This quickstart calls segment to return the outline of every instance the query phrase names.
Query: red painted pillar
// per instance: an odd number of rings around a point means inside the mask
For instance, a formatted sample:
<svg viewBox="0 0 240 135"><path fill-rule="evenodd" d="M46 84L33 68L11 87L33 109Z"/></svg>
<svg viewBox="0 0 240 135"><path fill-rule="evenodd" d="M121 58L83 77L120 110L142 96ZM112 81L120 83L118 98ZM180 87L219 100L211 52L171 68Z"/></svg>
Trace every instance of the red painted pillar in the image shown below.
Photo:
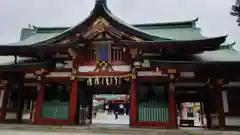
<svg viewBox="0 0 240 135"><path fill-rule="evenodd" d="M133 127L137 125L137 114L138 116L137 112L138 108L137 110L137 104L136 89L136 78L134 74L131 80L130 96L130 127Z"/></svg>
<svg viewBox="0 0 240 135"><path fill-rule="evenodd" d="M42 105L44 101L44 96L45 84L44 80L41 80L40 85L38 96L35 106L34 113L35 115L33 117L33 122L34 124L38 124L40 119L41 119L41 113Z"/></svg>
<svg viewBox="0 0 240 135"><path fill-rule="evenodd" d="M77 112L76 108L77 102L77 94L78 82L77 80L73 80L72 85L72 87L70 93L70 100L69 104L68 117L69 124L75 124L76 112Z"/></svg>
<svg viewBox="0 0 240 135"><path fill-rule="evenodd" d="M169 107L170 119L170 123L172 128L177 128L177 123L176 108L176 103L175 94L176 96L175 89L175 83L171 81L170 81L169 85L168 96Z"/></svg>

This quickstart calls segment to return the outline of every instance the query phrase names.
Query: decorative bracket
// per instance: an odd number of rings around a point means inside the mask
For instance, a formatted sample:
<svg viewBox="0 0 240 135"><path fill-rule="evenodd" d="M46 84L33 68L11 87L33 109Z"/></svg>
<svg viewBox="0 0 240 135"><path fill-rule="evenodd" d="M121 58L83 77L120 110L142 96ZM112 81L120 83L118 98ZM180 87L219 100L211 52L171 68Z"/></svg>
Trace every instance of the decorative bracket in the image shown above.
<svg viewBox="0 0 240 135"><path fill-rule="evenodd" d="M132 58L135 58L138 53L138 50L136 49L130 49L130 53L132 56Z"/></svg>
<svg viewBox="0 0 240 135"><path fill-rule="evenodd" d="M206 84L209 88L213 88L217 87L221 88L226 84L227 84L226 80L222 79L219 79L209 78L206 83Z"/></svg>
<svg viewBox="0 0 240 135"><path fill-rule="evenodd" d="M73 58L71 59L76 59L77 55L76 51L75 51L71 48L69 48L68 51L69 55Z"/></svg>

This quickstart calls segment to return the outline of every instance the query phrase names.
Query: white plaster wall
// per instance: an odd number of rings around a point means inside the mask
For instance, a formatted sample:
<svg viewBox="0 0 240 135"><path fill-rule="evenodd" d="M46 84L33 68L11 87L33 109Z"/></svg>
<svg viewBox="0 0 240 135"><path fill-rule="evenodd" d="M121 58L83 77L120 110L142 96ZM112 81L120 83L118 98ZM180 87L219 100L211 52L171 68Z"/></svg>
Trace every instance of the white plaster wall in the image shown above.
<svg viewBox="0 0 240 135"><path fill-rule="evenodd" d="M149 60L144 59L143 64L142 62L142 67L146 68L151 67Z"/></svg>
<svg viewBox="0 0 240 135"><path fill-rule="evenodd" d="M93 72L96 67L94 66L79 66L78 71L79 72Z"/></svg>
<svg viewBox="0 0 240 135"><path fill-rule="evenodd" d="M180 72L180 77L187 78L191 78L195 76L194 72Z"/></svg>
<svg viewBox="0 0 240 135"><path fill-rule="evenodd" d="M73 66L73 61L66 61L65 60L66 64L64 68L72 68Z"/></svg>
<svg viewBox="0 0 240 135"><path fill-rule="evenodd" d="M17 118L17 116L16 112L7 112L6 115L5 119L9 120L13 120ZM25 120L31 119L30 118L30 113L23 113L22 119Z"/></svg>
<svg viewBox="0 0 240 135"><path fill-rule="evenodd" d="M137 71L137 76L166 76L168 75L161 72L144 71L139 71L138 73Z"/></svg>
<svg viewBox="0 0 240 135"><path fill-rule="evenodd" d="M25 78L36 78L36 75L33 73L26 73L25 76Z"/></svg>
<svg viewBox="0 0 240 135"><path fill-rule="evenodd" d="M65 64L59 63L61 62L56 63L56 68L61 68L59 69L66 68L72 68L73 66L73 61L64 61Z"/></svg>
<svg viewBox="0 0 240 135"><path fill-rule="evenodd" d="M210 114L210 117L212 122L212 126L218 126L219 125L218 116L217 114Z"/></svg>
<svg viewBox="0 0 240 135"><path fill-rule="evenodd" d="M46 77L70 77L71 76L71 72L53 72L49 73Z"/></svg>
<svg viewBox="0 0 240 135"><path fill-rule="evenodd" d="M2 108L3 99L4 95L4 90L0 90L0 108Z"/></svg>
<svg viewBox="0 0 240 135"><path fill-rule="evenodd" d="M240 117L232 116L225 116L225 122L226 126L240 126Z"/></svg>
<svg viewBox="0 0 240 135"><path fill-rule="evenodd" d="M223 105L224 113L228 113L229 111L228 101L227 96L227 91L222 91L222 97Z"/></svg>
<svg viewBox="0 0 240 135"><path fill-rule="evenodd" d="M116 71L123 72L127 72L131 71L131 69L130 65L120 65L118 66L112 66L113 70ZM95 65L93 66L79 66L78 71L81 72L93 72L96 67Z"/></svg>
<svg viewBox="0 0 240 135"><path fill-rule="evenodd" d="M5 118L7 120L12 119L16 119L17 117L17 116L16 112L7 112Z"/></svg>
<svg viewBox="0 0 240 135"><path fill-rule="evenodd" d="M234 116L225 116L225 122L226 126L240 126L240 117ZM222 91L223 105L224 112L227 113L229 112L228 103L227 95L227 91ZM218 118L217 116L219 115L215 114L211 114L212 125L215 126L219 124L218 122Z"/></svg>
<svg viewBox="0 0 240 135"><path fill-rule="evenodd" d="M222 100L223 104L224 113L228 113L229 112L228 103L227 95L227 91L223 91L221 92L222 96ZM210 114L213 127L214 126L218 126L219 125L218 114ZM230 118L230 119L225 116L226 121L226 125L227 125L227 121L231 124L235 122L234 119ZM239 119L239 125L240 123L240 117Z"/></svg>
<svg viewBox="0 0 240 135"><path fill-rule="evenodd" d="M131 70L131 66L129 65L121 65L117 66L113 66L111 67L115 70L113 71L126 72L130 72Z"/></svg>
<svg viewBox="0 0 240 135"><path fill-rule="evenodd" d="M24 113L22 117L23 120L27 120L31 118L30 117L31 113Z"/></svg>

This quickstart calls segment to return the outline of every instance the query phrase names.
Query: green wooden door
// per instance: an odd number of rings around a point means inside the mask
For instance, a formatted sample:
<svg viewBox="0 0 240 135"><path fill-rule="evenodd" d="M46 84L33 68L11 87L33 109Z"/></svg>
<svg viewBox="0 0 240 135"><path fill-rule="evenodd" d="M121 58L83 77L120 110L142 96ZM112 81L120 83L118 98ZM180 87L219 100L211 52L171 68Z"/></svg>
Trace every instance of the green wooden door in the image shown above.
<svg viewBox="0 0 240 135"><path fill-rule="evenodd" d="M139 91L139 92L142 92L137 95L139 95L138 100L138 119L139 121L150 122L160 122L165 123L169 122L169 113L168 102L166 96L167 96L165 92L166 92L163 86L149 86L152 88L146 88Z"/></svg>
<svg viewBox="0 0 240 135"><path fill-rule="evenodd" d="M44 102L42 105L41 116L44 118L56 119L61 120L67 120L68 118L68 111L70 95L69 93L70 87L71 89L70 85L54 84L48 84L48 85L45 90L44 101Z"/></svg>

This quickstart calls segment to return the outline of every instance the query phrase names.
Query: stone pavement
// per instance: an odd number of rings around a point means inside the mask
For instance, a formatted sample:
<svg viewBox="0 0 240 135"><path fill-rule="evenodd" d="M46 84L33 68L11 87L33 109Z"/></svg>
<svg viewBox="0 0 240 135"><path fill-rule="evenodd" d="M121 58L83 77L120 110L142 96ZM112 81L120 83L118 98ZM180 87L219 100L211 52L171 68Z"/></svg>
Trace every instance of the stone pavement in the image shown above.
<svg viewBox="0 0 240 135"><path fill-rule="evenodd" d="M130 128L126 126L122 125L102 125L80 126L48 126L32 125L28 125L20 124L22 125L12 124L0 124L0 135L11 135L15 133L13 132L19 133L19 135L23 134L26 135L37 135L43 132L47 135L62 134L69 134L76 135L74 134L83 135L117 135L148 135L240 135L240 132L236 131L215 131L200 129L165 129L135 128Z"/></svg>
<svg viewBox="0 0 240 135"><path fill-rule="evenodd" d="M92 119L92 123L95 124L111 124L115 125L119 124L121 125L125 124L123 125L128 125L129 123L129 116L127 115L119 115L117 120L116 118L115 120L115 115L113 114L107 114L106 116L106 113L97 113L97 116L96 117Z"/></svg>
<svg viewBox="0 0 240 135"><path fill-rule="evenodd" d="M43 132L29 131L25 131L9 130L0 130L0 134L3 135L16 135L14 134L21 135L42 135L43 133ZM93 133L89 132L90 133L80 133L82 132L78 133L74 133L70 132L72 133L64 132L45 132L44 131L44 135L110 135L110 134ZM117 134L120 135L125 135L123 134ZM116 134L111 134L111 135L115 135Z"/></svg>

